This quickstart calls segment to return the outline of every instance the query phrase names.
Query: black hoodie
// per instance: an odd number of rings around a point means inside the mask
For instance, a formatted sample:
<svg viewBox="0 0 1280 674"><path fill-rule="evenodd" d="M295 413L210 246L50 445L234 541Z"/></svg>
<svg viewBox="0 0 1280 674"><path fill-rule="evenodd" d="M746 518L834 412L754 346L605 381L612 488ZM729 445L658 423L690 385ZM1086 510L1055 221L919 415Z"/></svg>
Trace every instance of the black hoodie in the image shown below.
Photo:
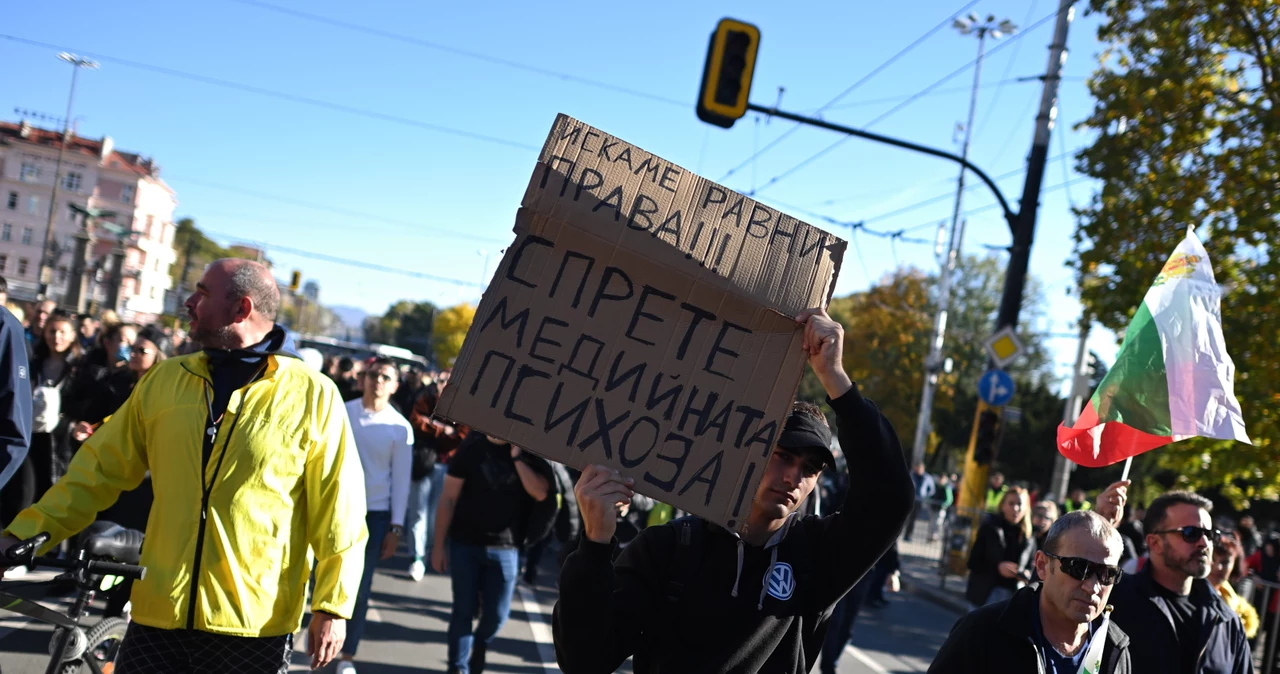
<svg viewBox="0 0 1280 674"><path fill-rule="evenodd" d="M670 524L649 528L627 546L615 565L610 562L613 545L595 544L585 538L564 564L553 624L558 664L566 674L611 673L632 654L636 674L678 672L705 674L734 672L809 673L819 656L833 607L876 562L901 531L914 502L913 485L895 431L875 406L861 396L856 387L830 404L837 416L840 443L850 463L850 488L842 511L824 518L792 516L764 547L747 546L735 533L707 523L701 560L695 561L682 604L676 611L665 600L665 590L676 547L677 529Z"/></svg>
<svg viewBox="0 0 1280 674"><path fill-rule="evenodd" d="M262 377L266 369L268 356L274 355L298 358L291 336L283 327L276 324L263 340L246 348L230 350L206 348L204 352L208 356L213 392L212 398L208 402L212 421L221 419L226 409L233 392ZM207 436L205 440L203 462L207 464L212 453L214 436Z"/></svg>

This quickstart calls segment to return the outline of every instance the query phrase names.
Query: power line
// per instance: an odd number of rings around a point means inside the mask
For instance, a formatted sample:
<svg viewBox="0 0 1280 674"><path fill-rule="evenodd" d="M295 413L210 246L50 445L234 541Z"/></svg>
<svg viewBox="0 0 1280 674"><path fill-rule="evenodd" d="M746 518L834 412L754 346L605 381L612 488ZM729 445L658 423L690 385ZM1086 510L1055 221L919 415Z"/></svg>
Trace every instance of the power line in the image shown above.
<svg viewBox="0 0 1280 674"><path fill-rule="evenodd" d="M562 80L671 105L687 107L690 102L666 97L572 74L556 71L422 39L373 27L280 6L257 0L226 0L305 20L398 41L420 47L449 53Z"/></svg>
<svg viewBox="0 0 1280 674"><path fill-rule="evenodd" d="M972 0L911 43L902 49L815 111L814 115L820 113L854 91L943 28L962 13L977 4L979 0ZM729 171L716 182L722 183L738 171L766 153L802 127L802 123L797 123L761 149L754 151L752 155Z"/></svg>
<svg viewBox="0 0 1280 674"><path fill-rule="evenodd" d="M903 94L875 99L868 99L847 103L829 108L829 110L839 110L857 107L864 107L877 104L892 103L911 98L917 94ZM986 89L1007 84L1030 82L1034 80L1023 77L1011 77L1006 79L981 83L978 89ZM934 90L928 95L938 95L969 92L974 87L970 86L954 87Z"/></svg>
<svg viewBox="0 0 1280 674"><path fill-rule="evenodd" d="M335 206L274 195L219 183L193 179L176 178L168 176L171 180L275 202L371 221L412 229L416 232L431 232L438 235L447 236L490 243L502 241L495 237L488 237L459 231L433 227L417 222L395 219L342 208Z"/></svg>
<svg viewBox="0 0 1280 674"><path fill-rule="evenodd" d="M174 77L311 106L413 127L450 135L527 150L539 151L541 147L525 143L381 112L240 83L187 72L74 48L47 43L14 36L0 34L0 38L22 44L54 50L74 52L97 60Z"/></svg>
<svg viewBox="0 0 1280 674"><path fill-rule="evenodd" d="M953 78L966 71L977 63L977 58L929 85L911 97L865 124L863 129L869 129L876 124L890 117ZM753 196L760 191L774 185L853 138L846 135L823 149L771 179L758 189L751 192L748 196ZM1039 20L1020 33L1009 38L987 51L988 56L1019 41L1028 35L1036 28L1057 17L1059 12L1055 11Z"/></svg>
<svg viewBox="0 0 1280 674"><path fill-rule="evenodd" d="M412 277L430 281L466 287L484 287L484 285L476 282L439 276L347 258L293 248L250 239L223 233L213 232L201 229L205 235L231 241L237 241L280 252L307 258L364 269Z"/></svg>
<svg viewBox="0 0 1280 674"><path fill-rule="evenodd" d="M1021 49L1023 43L1019 42L1010 57L1007 63L1001 84L996 90L988 107L985 115L975 131L975 135L980 135L986 127L998 106L999 101L1005 85L1008 81ZM1032 0L1023 24L1030 22L1038 5L1039 0Z"/></svg>

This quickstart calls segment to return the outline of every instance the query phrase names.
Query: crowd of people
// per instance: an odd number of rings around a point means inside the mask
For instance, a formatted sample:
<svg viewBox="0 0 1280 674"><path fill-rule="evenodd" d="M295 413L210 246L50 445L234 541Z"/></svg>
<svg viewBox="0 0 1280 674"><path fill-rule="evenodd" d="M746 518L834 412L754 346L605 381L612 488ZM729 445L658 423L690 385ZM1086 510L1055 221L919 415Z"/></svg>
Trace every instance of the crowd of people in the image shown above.
<svg viewBox="0 0 1280 674"><path fill-rule="evenodd" d="M508 619L517 581L536 582L547 549L560 543L553 635L559 665L568 674L611 672L630 657L635 672L835 671L862 603L884 604L883 591L898 585L899 536L910 542L920 521L933 539L947 529L961 475L930 476L922 464L907 468L895 429L843 370L844 329L819 308L798 317L806 355L838 423L834 432L819 406L797 402L780 431L744 525L733 532L636 493L634 481L607 466L587 466L581 473L434 414L450 383L450 372L408 368L385 358L355 360L297 348L276 321L279 292L268 270L249 260L221 260L210 265L186 305L190 334L158 325L132 326L111 315L72 316L45 302L0 311L0 369L9 369L8 395L0 395L0 443L25 447L20 460L0 469L0 549L43 532L65 551L94 520L147 531L142 557L146 578L109 593L108 611L132 617L115 669L119 674L200 671L197 661L231 659L239 672L287 672L297 629L309 612L305 647L314 667L354 673L378 565L405 549L414 581L445 573L452 590L446 670L463 674L485 671L488 649ZM1249 641L1278 606L1254 606L1249 583L1280 580L1280 537L1263 537L1250 518L1214 521L1209 500L1178 490L1130 508L1127 481L1113 484L1090 501L1078 488L1061 501L992 474L969 559L966 598L974 609L957 623L929 671L1154 672L1252 672Z"/></svg>

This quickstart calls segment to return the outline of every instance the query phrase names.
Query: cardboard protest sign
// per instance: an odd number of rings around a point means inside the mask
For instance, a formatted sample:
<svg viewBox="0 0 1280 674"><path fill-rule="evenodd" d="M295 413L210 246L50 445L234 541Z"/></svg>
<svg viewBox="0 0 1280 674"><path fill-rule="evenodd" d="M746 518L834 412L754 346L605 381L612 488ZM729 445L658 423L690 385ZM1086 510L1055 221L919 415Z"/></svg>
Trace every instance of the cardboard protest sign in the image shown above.
<svg viewBox="0 0 1280 674"><path fill-rule="evenodd" d="M637 491L736 530L742 527L806 363L795 315L808 307L827 306L847 244L831 235L716 184L570 117L559 115L546 142L516 218L516 235L484 296L436 413L575 468L594 463L612 466L635 479Z"/></svg>

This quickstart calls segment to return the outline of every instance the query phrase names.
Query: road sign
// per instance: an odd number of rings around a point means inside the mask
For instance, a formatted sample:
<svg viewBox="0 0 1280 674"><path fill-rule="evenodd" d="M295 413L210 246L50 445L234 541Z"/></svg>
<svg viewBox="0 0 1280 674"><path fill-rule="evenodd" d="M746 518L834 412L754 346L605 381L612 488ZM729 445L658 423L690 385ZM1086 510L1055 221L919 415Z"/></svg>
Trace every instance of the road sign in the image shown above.
<svg viewBox="0 0 1280 674"><path fill-rule="evenodd" d="M1013 381L1009 374L1001 370L990 370L983 374L979 381L978 390L979 398L988 405L999 407L1008 403L1012 398L1016 389Z"/></svg>
<svg viewBox="0 0 1280 674"><path fill-rule="evenodd" d="M1005 327L995 333L985 344L986 349L997 367L1004 367L1016 358L1023 350L1023 346L1012 327Z"/></svg>

